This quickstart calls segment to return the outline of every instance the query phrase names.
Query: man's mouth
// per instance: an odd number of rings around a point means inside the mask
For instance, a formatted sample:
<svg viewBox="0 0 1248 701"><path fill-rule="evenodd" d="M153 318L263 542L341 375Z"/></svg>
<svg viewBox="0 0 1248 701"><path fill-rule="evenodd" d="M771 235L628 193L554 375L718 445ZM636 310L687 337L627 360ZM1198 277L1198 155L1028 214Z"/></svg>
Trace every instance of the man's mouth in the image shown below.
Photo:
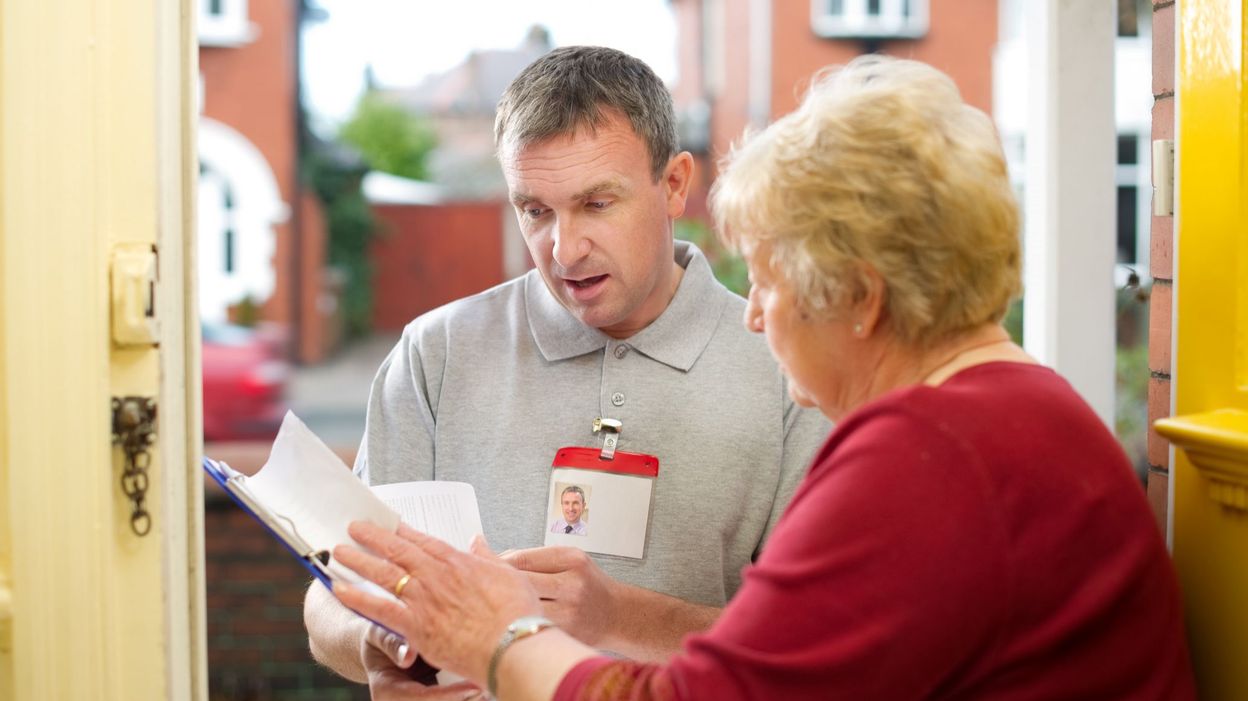
<svg viewBox="0 0 1248 701"><path fill-rule="evenodd" d="M604 274L577 279L563 277L565 294L571 299L578 303L587 304L598 298L605 288L605 282L610 275Z"/></svg>
<svg viewBox="0 0 1248 701"><path fill-rule="evenodd" d="M565 279L565 282L579 289L584 289L592 286L605 279L606 275L605 274L577 280Z"/></svg>

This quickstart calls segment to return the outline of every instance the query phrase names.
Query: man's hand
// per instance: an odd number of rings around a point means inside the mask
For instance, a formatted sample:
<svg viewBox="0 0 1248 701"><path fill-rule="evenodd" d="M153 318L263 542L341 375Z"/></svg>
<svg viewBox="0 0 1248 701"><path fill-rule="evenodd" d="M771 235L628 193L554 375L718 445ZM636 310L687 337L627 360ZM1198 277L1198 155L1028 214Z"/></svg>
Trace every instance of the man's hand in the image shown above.
<svg viewBox="0 0 1248 701"><path fill-rule="evenodd" d="M585 552L577 548L552 546L506 552L501 555L502 560L525 572L542 601L544 613L568 633L587 645L609 650L642 662L663 662L680 649L682 639L687 634L706 631L719 615L720 609L687 602L667 595L620 583L607 576Z"/></svg>
<svg viewBox="0 0 1248 701"><path fill-rule="evenodd" d="M468 681L446 686L426 686L410 678L406 669L414 662L416 655L394 635L374 625L362 644L361 657L367 675L371 701L467 701L471 699L485 700L484 692Z"/></svg>
<svg viewBox="0 0 1248 701"><path fill-rule="evenodd" d="M584 643L592 646L603 647L609 643L610 627L614 617L612 608L618 599L616 591L617 583L605 574L584 551L574 547L552 546L507 552L500 556L503 561L527 573L530 581L541 598L545 614L564 630Z"/></svg>
<svg viewBox="0 0 1248 701"><path fill-rule="evenodd" d="M371 676L374 671L389 669L405 670L413 665L417 654L398 636L375 624L370 624L367 631L360 644L360 661L366 672Z"/></svg>

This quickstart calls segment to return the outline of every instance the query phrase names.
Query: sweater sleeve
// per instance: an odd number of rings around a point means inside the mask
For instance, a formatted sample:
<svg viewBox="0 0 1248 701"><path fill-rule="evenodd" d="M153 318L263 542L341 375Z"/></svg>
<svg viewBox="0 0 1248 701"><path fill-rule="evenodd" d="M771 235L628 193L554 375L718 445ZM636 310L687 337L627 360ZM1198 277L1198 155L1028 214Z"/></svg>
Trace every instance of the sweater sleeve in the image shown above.
<svg viewBox="0 0 1248 701"><path fill-rule="evenodd" d="M553 701L576 701L580 699L631 701L674 701L676 696L665 670L658 665L642 664L624 660L615 660L605 657L598 657L582 661L565 676L557 690Z"/></svg>

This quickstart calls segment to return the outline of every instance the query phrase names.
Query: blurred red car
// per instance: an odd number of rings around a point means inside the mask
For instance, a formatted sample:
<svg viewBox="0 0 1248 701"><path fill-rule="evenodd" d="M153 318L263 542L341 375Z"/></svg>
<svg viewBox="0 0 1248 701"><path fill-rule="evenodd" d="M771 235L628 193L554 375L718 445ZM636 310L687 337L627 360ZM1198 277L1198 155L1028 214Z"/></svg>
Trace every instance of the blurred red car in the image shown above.
<svg viewBox="0 0 1248 701"><path fill-rule="evenodd" d="M273 440L287 408L286 387L291 369L280 353L280 344L248 328L232 325L204 324L202 330L203 431L205 441L258 440Z"/></svg>

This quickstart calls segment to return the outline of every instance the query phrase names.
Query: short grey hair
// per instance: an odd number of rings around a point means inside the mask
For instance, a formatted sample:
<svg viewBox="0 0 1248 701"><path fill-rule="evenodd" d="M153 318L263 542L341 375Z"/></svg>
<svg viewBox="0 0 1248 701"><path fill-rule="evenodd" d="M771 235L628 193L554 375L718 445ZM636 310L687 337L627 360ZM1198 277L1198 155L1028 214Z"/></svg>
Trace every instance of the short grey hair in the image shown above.
<svg viewBox="0 0 1248 701"><path fill-rule="evenodd" d="M508 86L498 105L494 129L496 146L500 152L506 146L524 146L587 128L592 130L604 123L607 109L617 111L627 119L635 132L646 144L650 156L653 176L657 183L678 147L674 109L671 95L660 79L644 62L615 49L591 46L572 46L554 49L529 65Z"/></svg>
<svg viewBox="0 0 1248 701"><path fill-rule="evenodd" d="M587 504L585 493L581 487L576 485L571 485L562 490L560 497L570 492L580 495L582 504Z"/></svg>

